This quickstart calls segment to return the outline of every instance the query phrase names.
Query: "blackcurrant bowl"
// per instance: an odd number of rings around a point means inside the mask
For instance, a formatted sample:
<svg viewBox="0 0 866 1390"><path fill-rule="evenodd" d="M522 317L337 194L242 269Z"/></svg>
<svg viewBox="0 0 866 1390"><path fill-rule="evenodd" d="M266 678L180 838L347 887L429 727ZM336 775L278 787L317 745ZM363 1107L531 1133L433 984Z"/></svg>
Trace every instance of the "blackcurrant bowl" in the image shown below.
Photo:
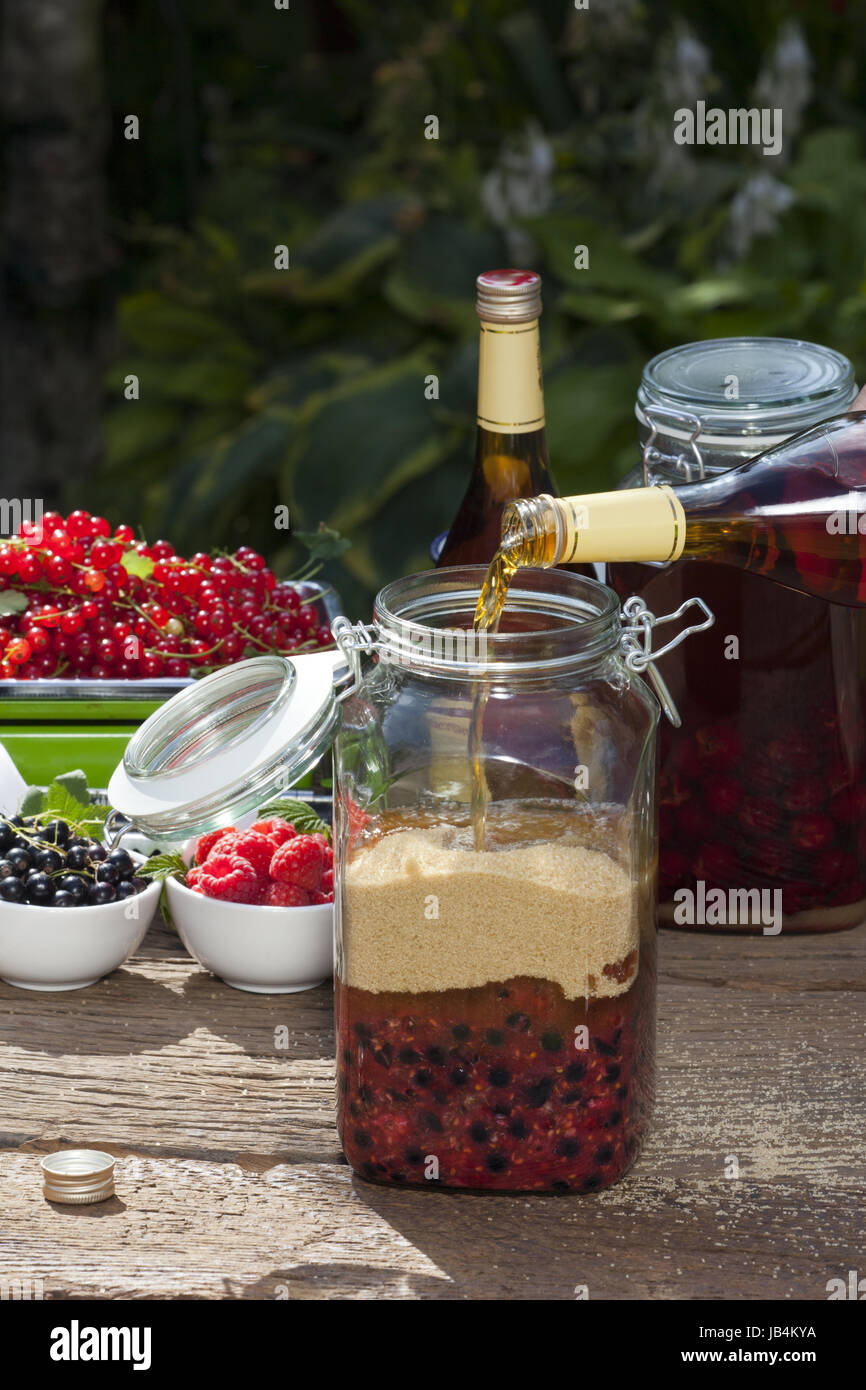
<svg viewBox="0 0 866 1390"><path fill-rule="evenodd" d="M112 900L102 903L76 902L66 881L71 875L52 880L54 901L49 907L28 900L27 880L14 874L0 881L0 979L16 987L41 991L61 991L85 988L119 967L138 948L157 911L161 888L159 881L150 884L134 896L117 898L113 884L98 885L111 891Z"/></svg>

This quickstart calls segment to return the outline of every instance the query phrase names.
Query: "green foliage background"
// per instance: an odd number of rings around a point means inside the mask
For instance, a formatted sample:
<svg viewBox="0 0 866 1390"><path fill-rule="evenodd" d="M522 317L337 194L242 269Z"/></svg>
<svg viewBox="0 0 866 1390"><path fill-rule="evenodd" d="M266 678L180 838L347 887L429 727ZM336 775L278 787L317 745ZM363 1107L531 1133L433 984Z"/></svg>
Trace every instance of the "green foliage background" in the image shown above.
<svg viewBox="0 0 866 1390"><path fill-rule="evenodd" d="M115 130L111 175L116 235L124 249L116 359L107 387L107 444L99 506L187 549L244 542L259 545L283 572L292 567L292 546L273 526L274 506L288 504L298 530L325 521L352 536L352 548L331 570L351 613L363 613L382 581L428 564L428 544L455 514L471 464L477 355L472 283L480 269L522 257L544 276L543 350L550 449L559 488L574 491L609 486L635 461L634 397L643 363L655 352L685 340L753 333L807 337L843 350L866 374L866 103L861 78L866 56L866 11L846 2L641 4L634 0L591 0L585 12L563 3L481 0L383 6L380 0L292 0L291 11L229 0L155 6L142 0L109 10L106 41ZM676 152L672 111L702 95L713 105L751 106L754 85L789 22L798 21L812 58L810 89L802 118L789 82L783 157L775 160L747 147ZM751 185L754 198L740 245L735 245L736 200ZM489 187L511 158L505 213ZM121 138L126 112L141 116L140 140ZM140 376L140 400L122 399L127 374ZM574 246L590 246L590 269L574 269ZM274 247L290 248L291 269L274 269ZM429 114L439 117L439 140L423 138ZM424 397L429 374L439 377L439 400Z"/></svg>

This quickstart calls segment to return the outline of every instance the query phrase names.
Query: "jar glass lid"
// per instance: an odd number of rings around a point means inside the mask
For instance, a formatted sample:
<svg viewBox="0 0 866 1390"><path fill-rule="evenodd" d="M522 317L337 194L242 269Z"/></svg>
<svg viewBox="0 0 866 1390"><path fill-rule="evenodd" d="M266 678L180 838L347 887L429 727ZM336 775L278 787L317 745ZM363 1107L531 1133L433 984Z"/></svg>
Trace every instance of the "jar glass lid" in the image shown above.
<svg viewBox="0 0 866 1390"><path fill-rule="evenodd" d="M646 364L638 394L637 416L644 419L647 408L655 408L662 417L670 410L674 423L677 414L688 413L701 420L701 440L710 436L777 435L786 438L832 416L844 413L857 391L851 362L841 354L821 345L793 339L759 337L717 339L687 344L657 355Z"/></svg>
<svg viewBox="0 0 866 1390"><path fill-rule="evenodd" d="M342 652L331 650L289 658L265 655L221 669L174 696L150 716L131 739L122 762L112 776L107 793L113 807L156 841L176 841L228 824L294 785L329 750L341 718L334 681L347 666Z"/></svg>

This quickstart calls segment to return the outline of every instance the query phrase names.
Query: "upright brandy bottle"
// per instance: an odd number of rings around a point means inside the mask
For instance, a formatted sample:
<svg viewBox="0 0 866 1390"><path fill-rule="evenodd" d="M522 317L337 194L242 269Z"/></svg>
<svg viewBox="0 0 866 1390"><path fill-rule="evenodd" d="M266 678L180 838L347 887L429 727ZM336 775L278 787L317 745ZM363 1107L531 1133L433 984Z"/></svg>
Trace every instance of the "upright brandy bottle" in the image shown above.
<svg viewBox="0 0 866 1390"><path fill-rule="evenodd" d="M483 273L477 277L477 311L481 321L480 332L476 457L468 488L437 560L439 567L489 562L499 545L502 509L507 500L557 492L550 470L546 440L538 322L541 312L541 277L535 272L516 269L501 269Z"/></svg>

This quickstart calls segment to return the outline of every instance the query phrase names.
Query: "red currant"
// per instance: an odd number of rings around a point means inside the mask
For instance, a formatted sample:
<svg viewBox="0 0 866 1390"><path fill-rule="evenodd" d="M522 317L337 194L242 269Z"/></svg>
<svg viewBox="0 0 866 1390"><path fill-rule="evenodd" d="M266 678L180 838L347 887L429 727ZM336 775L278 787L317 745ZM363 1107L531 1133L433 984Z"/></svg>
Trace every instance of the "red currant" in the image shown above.
<svg viewBox="0 0 866 1390"><path fill-rule="evenodd" d="M18 577L25 583L35 583L42 577L43 567L38 557L31 552L25 552L19 561L18 570Z"/></svg>
<svg viewBox="0 0 866 1390"><path fill-rule="evenodd" d="M106 570L111 566L119 562L121 551L120 546L104 541L95 541L90 550L89 561L92 566L99 570Z"/></svg>
<svg viewBox="0 0 866 1390"><path fill-rule="evenodd" d="M89 537L93 534L90 514L82 510L76 510L66 518L66 529L71 537L80 539Z"/></svg>
<svg viewBox="0 0 866 1390"><path fill-rule="evenodd" d="M8 645L5 651L5 659L9 662L16 666L22 665L29 661L31 653L31 648L29 643L25 638L17 637L12 640Z"/></svg>
<svg viewBox="0 0 866 1390"><path fill-rule="evenodd" d="M45 576L52 584L62 587L69 583L73 574L72 566L67 558L59 554L54 554L47 562L45 566Z"/></svg>
<svg viewBox="0 0 866 1390"><path fill-rule="evenodd" d="M23 635L25 640L29 645L31 652L36 654L44 652L50 646L50 639L49 634L39 627L31 627L26 630Z"/></svg>

